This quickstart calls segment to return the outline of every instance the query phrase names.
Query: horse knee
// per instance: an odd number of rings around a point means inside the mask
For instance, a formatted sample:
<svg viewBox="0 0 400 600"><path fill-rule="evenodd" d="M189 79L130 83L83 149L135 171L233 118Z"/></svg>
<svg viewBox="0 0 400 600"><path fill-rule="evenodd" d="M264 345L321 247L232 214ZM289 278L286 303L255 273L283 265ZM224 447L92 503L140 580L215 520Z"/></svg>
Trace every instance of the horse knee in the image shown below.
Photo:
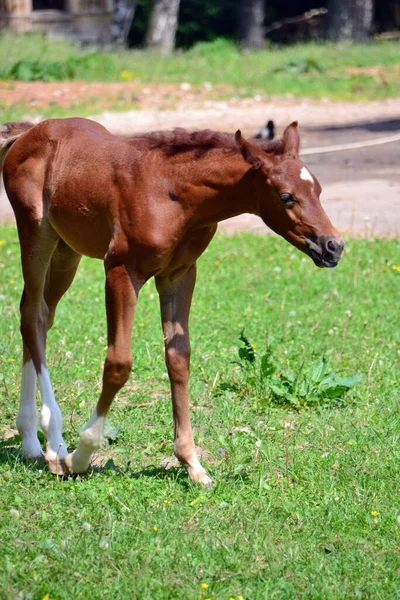
<svg viewBox="0 0 400 600"><path fill-rule="evenodd" d="M115 360L107 359L105 363L103 377L103 381L107 384L119 389L122 388L127 381L129 377L132 366L132 358L121 360Z"/></svg>
<svg viewBox="0 0 400 600"><path fill-rule="evenodd" d="M174 347L171 347L166 350L166 361L169 375L172 380L176 383L187 383L189 376L190 349L178 349Z"/></svg>

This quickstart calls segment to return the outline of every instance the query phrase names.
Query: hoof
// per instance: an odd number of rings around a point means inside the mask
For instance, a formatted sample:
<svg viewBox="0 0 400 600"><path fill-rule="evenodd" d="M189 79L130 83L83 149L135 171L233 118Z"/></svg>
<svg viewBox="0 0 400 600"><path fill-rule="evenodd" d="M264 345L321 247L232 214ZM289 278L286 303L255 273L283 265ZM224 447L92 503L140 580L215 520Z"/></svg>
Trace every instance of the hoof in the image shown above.
<svg viewBox="0 0 400 600"><path fill-rule="evenodd" d="M55 452L51 447L47 449L45 455L45 459L47 464L49 468L52 473L58 476L63 476L68 474L65 463L66 454L67 452L65 447L60 447L59 451Z"/></svg>
<svg viewBox="0 0 400 600"><path fill-rule="evenodd" d="M189 466L188 471L188 473L190 478L193 483L201 484L204 488L211 488L213 484L213 481L202 468L201 470L190 468Z"/></svg>
<svg viewBox="0 0 400 600"><path fill-rule="evenodd" d="M65 458L65 466L68 473L73 474L81 474L85 473L88 469L89 465L85 464L78 460L76 456L73 455L76 453L69 453Z"/></svg>
<svg viewBox="0 0 400 600"><path fill-rule="evenodd" d="M212 488L214 482L213 481L207 474L206 472L201 479L200 478L199 482L204 488L208 489Z"/></svg>
<svg viewBox="0 0 400 600"><path fill-rule="evenodd" d="M64 459L58 458L56 459L50 460L46 460L49 470L55 475L60 476L64 476L68 474L68 469L67 471Z"/></svg>
<svg viewBox="0 0 400 600"><path fill-rule="evenodd" d="M38 439L23 441L22 446L22 452L23 456L27 459L36 461L40 460L44 458L44 453L41 447L40 443Z"/></svg>

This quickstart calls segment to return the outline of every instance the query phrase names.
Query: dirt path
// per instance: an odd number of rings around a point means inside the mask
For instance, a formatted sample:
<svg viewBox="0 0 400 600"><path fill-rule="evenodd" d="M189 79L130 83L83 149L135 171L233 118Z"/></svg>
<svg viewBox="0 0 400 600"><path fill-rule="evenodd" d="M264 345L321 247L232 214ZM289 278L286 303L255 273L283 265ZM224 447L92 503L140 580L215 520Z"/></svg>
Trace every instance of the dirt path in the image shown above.
<svg viewBox="0 0 400 600"><path fill-rule="evenodd" d="M172 128L178 126L193 128L212 128L220 130L233 131L240 127L244 134L251 135L270 117L276 122L278 136L286 124L295 119L299 121L303 148L365 140L400 131L400 99L367 103L342 103L299 101L292 98L255 98L243 100L235 98L225 102L209 99L210 89L196 95L192 90L175 89L177 110L159 110L165 92L171 93L171 86L164 86L156 101L155 91L149 87L141 89L142 96L151 97L146 104L149 108L121 113L105 112L97 116L97 120L114 132L126 135L141 131ZM400 234L400 142L339 153L307 156L305 162L318 177L323 187L322 201L328 213L337 226L353 235L369 235L394 236ZM221 229L228 232L244 230L267 233L266 229L259 219L248 214L221 224ZM10 207L3 193L0 197L0 218L10 216ZM50 84L56 89L45 88L47 93L61 92L59 84ZM18 88L18 93L27 93L27 88Z"/></svg>

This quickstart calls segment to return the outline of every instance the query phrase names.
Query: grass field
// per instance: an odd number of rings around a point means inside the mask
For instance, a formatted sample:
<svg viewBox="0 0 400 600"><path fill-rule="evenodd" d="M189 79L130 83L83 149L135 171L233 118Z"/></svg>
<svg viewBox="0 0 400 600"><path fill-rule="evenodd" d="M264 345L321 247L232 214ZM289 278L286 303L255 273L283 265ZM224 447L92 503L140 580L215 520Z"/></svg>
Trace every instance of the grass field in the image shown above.
<svg viewBox="0 0 400 600"><path fill-rule="evenodd" d="M400 508L398 504L399 466L400 332L399 328L400 242L393 240L350 240L340 266L334 270L317 270L310 260L278 238L248 236L217 238L201 259L191 321L193 355L191 386L192 415L197 443L209 452L203 460L216 484L207 492L189 483L186 474L176 467L166 471L160 468L172 455L172 425L168 386L165 376L156 292L151 283L142 290L136 319L133 344L135 363L131 380L114 404L109 421L116 429L108 435L115 440L100 453L88 475L59 481L42 464L31 465L20 458L18 438L13 430L17 409L21 358L18 311L21 282L17 236L13 226L0 227L0 392L1 396L0 505L0 598L40 600L47 595L52 600L90 599L190 600L355 599L388 600L398 598ZM63 410L66 441L74 448L80 427L86 422L97 396L105 347L102 264L84 259L72 289L62 301L49 342L48 361L57 398ZM324 354L331 370L343 375L361 374L364 380L339 402L331 401L298 410L278 406L254 391L235 361L242 328L261 356L268 336L274 336L274 354L287 371L298 373Z"/></svg>
<svg viewBox="0 0 400 600"><path fill-rule="evenodd" d="M151 52L142 50L113 52L80 51L79 47L67 42L51 40L36 36L18 36L2 35L0 39L0 78L5 82L21 79L27 81L79 80L112 82L133 80L143 84L180 84L184 82L200 87L206 82L222 87L216 90L216 97L222 98L233 94L240 97L251 97L257 94L268 95L279 95L290 94L297 97L328 98L335 100L376 100L400 96L400 76L399 43L391 41L372 41L367 44L329 44L307 43L285 47L271 46L260 52L241 53L233 43L221 39L211 43L198 44L188 51L176 52L172 57L161 57ZM12 108L1 107L3 121L9 113L16 119L30 108L22 105ZM46 116L59 116L56 100L54 106L46 111ZM74 114L80 111L80 106L74 106ZM82 111L90 108L83 102Z"/></svg>

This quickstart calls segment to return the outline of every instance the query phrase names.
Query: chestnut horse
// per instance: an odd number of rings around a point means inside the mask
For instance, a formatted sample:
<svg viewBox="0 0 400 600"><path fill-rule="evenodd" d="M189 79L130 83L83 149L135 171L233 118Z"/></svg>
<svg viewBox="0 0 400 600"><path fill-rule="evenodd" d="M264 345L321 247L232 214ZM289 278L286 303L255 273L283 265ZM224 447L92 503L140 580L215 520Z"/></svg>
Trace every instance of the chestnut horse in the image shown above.
<svg viewBox="0 0 400 600"><path fill-rule="evenodd" d="M17 420L24 455L36 459L43 454L37 435L36 385L38 379L42 399L41 426L47 440L45 458L52 472L57 474L86 472L93 454L102 442L105 418L116 394L127 381L132 366L131 333L139 290L154 275L159 296L165 347L165 358L171 386L174 426L174 452L193 481L209 485L211 481L196 455L189 413L188 388L190 353L188 319L196 275L196 261L213 238L219 221L244 213L258 214L269 227L311 258L320 267L335 267L341 257L344 245L341 236L331 223L320 203L321 186L299 158L299 136L296 121L285 129L282 139L271 142L246 141L238 130L234 136L208 130L190 133L182 129L123 138L110 133L102 126L88 119L72 118L48 120L35 126L29 123L10 123L0 128L0 158L2 162L5 188L15 214L19 235L24 286L21 302L21 330L23 342L23 358L20 407ZM45 357L47 331L52 327L57 304L71 284L82 255L104 260L108 343L101 393L94 412L80 435L78 447L69 454L62 436L62 416L54 396Z"/></svg>

